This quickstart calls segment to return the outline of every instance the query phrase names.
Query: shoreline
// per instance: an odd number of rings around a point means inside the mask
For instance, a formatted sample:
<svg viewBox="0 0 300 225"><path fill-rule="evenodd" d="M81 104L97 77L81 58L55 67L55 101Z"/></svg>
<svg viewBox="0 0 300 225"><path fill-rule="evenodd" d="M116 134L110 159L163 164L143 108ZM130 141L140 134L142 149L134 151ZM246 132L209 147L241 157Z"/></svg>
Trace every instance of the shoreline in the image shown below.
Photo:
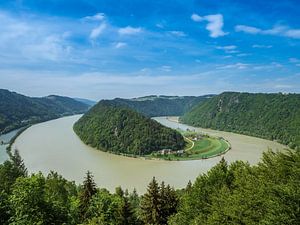
<svg viewBox="0 0 300 225"><path fill-rule="evenodd" d="M78 136L74 130L73 126L73 131L83 144L88 146L94 149L95 150L114 155L123 156L123 157L132 158L143 160L162 161L166 161L170 162L175 161L173 162L186 161L205 160L221 156L225 154L231 149L231 145L228 140L222 137L213 137L212 135L208 135L211 137L217 139L221 138L227 145L228 147L223 151L217 154L209 156L201 157L201 156L193 158L184 157L180 158L180 157L174 159L168 158L162 158L155 156L157 157L150 155L136 155L124 153L118 153L110 151L105 151L94 147L83 142L79 136ZM165 116L166 119L172 122L180 123L178 119L180 117L174 117L176 116L169 117ZM187 139L193 143L192 147L193 149L194 143L194 142L183 135L184 139ZM154 154L157 152L153 152ZM160 150L156 151L159 152Z"/></svg>

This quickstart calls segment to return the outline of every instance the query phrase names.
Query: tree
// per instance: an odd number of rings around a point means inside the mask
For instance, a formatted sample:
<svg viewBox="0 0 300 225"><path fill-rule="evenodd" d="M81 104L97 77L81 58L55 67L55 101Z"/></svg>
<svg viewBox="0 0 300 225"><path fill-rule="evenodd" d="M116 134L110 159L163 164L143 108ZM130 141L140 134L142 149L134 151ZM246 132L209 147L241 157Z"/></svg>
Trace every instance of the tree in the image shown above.
<svg viewBox="0 0 300 225"><path fill-rule="evenodd" d="M49 208L44 198L44 191L45 179L41 174L37 174L30 177L22 178L23 177L18 178L12 189L12 193L9 198L12 209L12 215L9 221L13 224L47 224L47 218L51 216L49 214L48 216Z"/></svg>
<svg viewBox="0 0 300 225"><path fill-rule="evenodd" d="M17 174L15 175L18 177L25 177L29 174L28 173L22 158L21 157L18 150L16 148L14 152L14 153L11 157L12 163L13 161L13 165L15 168L15 170Z"/></svg>
<svg viewBox="0 0 300 225"><path fill-rule="evenodd" d="M83 185L80 196L80 210L82 219L84 219L86 217L86 213L88 209L90 202L92 198L97 192L96 185L93 179L93 177L90 171L87 171L86 177L83 183Z"/></svg>
<svg viewBox="0 0 300 225"><path fill-rule="evenodd" d="M142 197L140 207L141 213L141 217L142 221L146 224L159 224L160 222L160 188L154 176L151 182L150 182L148 186L147 191Z"/></svg>

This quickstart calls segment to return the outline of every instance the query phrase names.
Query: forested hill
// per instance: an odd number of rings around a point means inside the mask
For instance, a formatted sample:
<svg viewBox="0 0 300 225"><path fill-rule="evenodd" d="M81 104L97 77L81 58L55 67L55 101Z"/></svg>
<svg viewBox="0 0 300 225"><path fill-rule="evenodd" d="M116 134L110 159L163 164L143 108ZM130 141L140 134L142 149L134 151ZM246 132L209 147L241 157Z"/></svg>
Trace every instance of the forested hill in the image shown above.
<svg viewBox="0 0 300 225"><path fill-rule="evenodd" d="M39 98L35 98L29 97L13 92L7 91L9 90L0 89L0 133L5 132L30 124L47 120L56 118L63 115L68 115L78 113L83 113L88 110L89 106L83 103L77 101L71 98L59 96L52 95L45 97Z"/></svg>
<svg viewBox="0 0 300 225"><path fill-rule="evenodd" d="M161 96L154 95L150 95L152 96L147 96L138 98L128 99L117 98L113 100L110 100L118 104L123 105L133 109L149 117L162 116L179 116L190 110L199 103L204 101L213 96L214 95L197 96L199 97L193 96L167 96L159 95Z"/></svg>
<svg viewBox="0 0 300 225"><path fill-rule="evenodd" d="M157 122L129 108L120 105L113 101L102 100L92 108L81 118L74 124L74 130L84 143L101 150L117 153L122 153L138 155L144 155L162 149L171 149L176 150L183 149L185 143L181 134L174 130L163 126Z"/></svg>
<svg viewBox="0 0 300 225"><path fill-rule="evenodd" d="M260 94L241 93L231 92L226 92L214 97L194 108L181 117L181 121L188 124L202 127L235 132L255 136L272 140L276 140L293 148L300 148L300 94Z"/></svg>

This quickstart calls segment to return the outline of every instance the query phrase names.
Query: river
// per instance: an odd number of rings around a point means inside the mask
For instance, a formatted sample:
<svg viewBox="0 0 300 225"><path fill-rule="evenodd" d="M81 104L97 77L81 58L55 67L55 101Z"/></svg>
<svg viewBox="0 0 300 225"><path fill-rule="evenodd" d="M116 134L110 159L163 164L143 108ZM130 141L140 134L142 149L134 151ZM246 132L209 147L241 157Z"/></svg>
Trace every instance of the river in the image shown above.
<svg viewBox="0 0 300 225"><path fill-rule="evenodd" d="M53 170L61 174L66 178L81 183L87 170L91 171L98 186L106 188L112 192L117 185L132 191L134 186L140 194L145 192L147 186L154 175L159 181L163 181L177 188L181 188L185 187L189 180L194 181L199 174L206 172L220 161L221 157L217 157L205 160L183 161L167 161L145 160L136 158L132 158L106 153L87 146L77 137L72 128L73 124L79 119L81 115L75 115L54 120L34 125L23 132L16 140L12 149L18 148L29 172L36 172L40 171L46 174ZM269 148L283 150L284 146L272 141L237 134L206 129L195 128L167 120L165 117L157 117L156 120L165 125L173 128L194 129L216 136L222 136L231 143L232 149L228 152L224 156L227 161L241 160L248 161L252 164L256 163L260 160L263 151Z"/></svg>
<svg viewBox="0 0 300 225"><path fill-rule="evenodd" d="M8 153L7 155L6 149L8 145L7 143L15 136L20 129L15 129L17 130L14 130L6 134L0 135L0 164L2 163L9 158ZM2 142L2 141L6 144L1 144Z"/></svg>

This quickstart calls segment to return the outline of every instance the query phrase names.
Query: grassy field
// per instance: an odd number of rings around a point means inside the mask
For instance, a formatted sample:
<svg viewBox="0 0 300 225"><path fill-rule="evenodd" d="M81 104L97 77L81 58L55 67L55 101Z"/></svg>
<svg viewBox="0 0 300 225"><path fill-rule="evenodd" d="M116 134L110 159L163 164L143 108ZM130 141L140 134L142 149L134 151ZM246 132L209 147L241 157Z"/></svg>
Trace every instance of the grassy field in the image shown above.
<svg viewBox="0 0 300 225"><path fill-rule="evenodd" d="M195 141L189 139L187 142L184 153L180 155L179 154L157 155L152 155L147 157L150 157L168 160L178 160L176 161L185 160L189 160L204 159L209 158L220 155L224 153L228 150L230 149L230 144L221 138L208 137L204 137L199 140Z"/></svg>

